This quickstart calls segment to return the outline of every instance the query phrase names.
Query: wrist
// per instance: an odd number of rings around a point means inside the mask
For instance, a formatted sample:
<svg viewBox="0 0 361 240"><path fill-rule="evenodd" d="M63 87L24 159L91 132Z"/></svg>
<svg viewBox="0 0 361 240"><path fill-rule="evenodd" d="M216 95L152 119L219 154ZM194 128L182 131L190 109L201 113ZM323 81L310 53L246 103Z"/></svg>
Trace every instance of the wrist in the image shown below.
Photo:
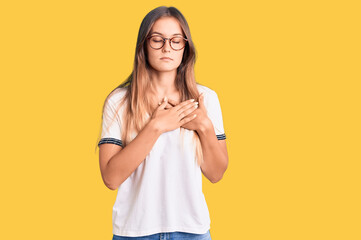
<svg viewBox="0 0 361 240"><path fill-rule="evenodd" d="M147 126L154 132L158 135L161 135L163 133L162 129L157 123L154 119L152 119L148 122Z"/></svg>
<svg viewBox="0 0 361 240"><path fill-rule="evenodd" d="M204 122L203 120L199 127L196 131L200 134L204 134L208 132L211 129L213 129L213 125L209 118L207 118Z"/></svg>

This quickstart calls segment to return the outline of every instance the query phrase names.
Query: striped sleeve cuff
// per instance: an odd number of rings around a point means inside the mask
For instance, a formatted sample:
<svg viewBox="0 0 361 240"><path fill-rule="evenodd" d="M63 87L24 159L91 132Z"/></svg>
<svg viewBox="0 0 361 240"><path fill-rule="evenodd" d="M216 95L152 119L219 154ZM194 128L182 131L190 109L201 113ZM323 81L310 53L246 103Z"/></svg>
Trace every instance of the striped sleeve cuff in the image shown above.
<svg viewBox="0 0 361 240"><path fill-rule="evenodd" d="M220 135L216 135L218 140L222 140L226 139L226 135L224 134L218 134Z"/></svg>
<svg viewBox="0 0 361 240"><path fill-rule="evenodd" d="M109 143L118 145L123 147L122 141L118 139L112 138L103 138L99 141L98 146L105 143Z"/></svg>

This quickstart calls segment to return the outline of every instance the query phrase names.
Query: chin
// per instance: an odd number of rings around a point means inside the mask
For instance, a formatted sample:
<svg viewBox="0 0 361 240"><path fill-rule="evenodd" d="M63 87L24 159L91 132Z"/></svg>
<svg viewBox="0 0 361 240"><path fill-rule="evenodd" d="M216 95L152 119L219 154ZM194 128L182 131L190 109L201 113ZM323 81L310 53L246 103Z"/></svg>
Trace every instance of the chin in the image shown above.
<svg viewBox="0 0 361 240"><path fill-rule="evenodd" d="M170 69L159 69L156 71L163 72L171 72L176 70L176 68L172 68Z"/></svg>
<svg viewBox="0 0 361 240"><path fill-rule="evenodd" d="M178 69L175 67L159 67L159 66L153 69L157 70L155 71L162 72L168 72L173 71Z"/></svg>

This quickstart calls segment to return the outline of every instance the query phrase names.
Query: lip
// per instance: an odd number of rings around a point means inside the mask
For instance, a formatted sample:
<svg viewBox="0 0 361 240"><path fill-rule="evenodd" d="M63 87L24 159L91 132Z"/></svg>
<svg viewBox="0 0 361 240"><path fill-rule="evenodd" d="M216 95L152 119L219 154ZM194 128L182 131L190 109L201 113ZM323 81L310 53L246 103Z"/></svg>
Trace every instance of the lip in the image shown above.
<svg viewBox="0 0 361 240"><path fill-rule="evenodd" d="M174 60L168 57L163 57L159 59L164 60Z"/></svg>

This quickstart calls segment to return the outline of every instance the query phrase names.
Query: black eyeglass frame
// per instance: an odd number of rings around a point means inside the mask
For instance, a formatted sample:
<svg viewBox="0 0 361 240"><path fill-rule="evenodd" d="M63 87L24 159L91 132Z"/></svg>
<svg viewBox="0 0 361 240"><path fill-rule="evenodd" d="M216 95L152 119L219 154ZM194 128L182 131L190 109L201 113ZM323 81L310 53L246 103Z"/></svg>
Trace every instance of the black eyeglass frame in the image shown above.
<svg viewBox="0 0 361 240"><path fill-rule="evenodd" d="M166 38L162 36L158 35L151 35L153 36L149 36L148 35L147 40L153 37L161 37L163 41L163 45L159 48L156 48L152 47L150 43L149 42L150 47L156 50L158 50L164 47L164 46L166 42L166 40L169 40L169 44L172 49L176 51L179 51L183 49L186 45L188 41L189 40L185 38L180 36L175 36L171 38ZM186 42L184 46L180 49L175 49L173 48L171 43L173 38L183 38Z"/></svg>

